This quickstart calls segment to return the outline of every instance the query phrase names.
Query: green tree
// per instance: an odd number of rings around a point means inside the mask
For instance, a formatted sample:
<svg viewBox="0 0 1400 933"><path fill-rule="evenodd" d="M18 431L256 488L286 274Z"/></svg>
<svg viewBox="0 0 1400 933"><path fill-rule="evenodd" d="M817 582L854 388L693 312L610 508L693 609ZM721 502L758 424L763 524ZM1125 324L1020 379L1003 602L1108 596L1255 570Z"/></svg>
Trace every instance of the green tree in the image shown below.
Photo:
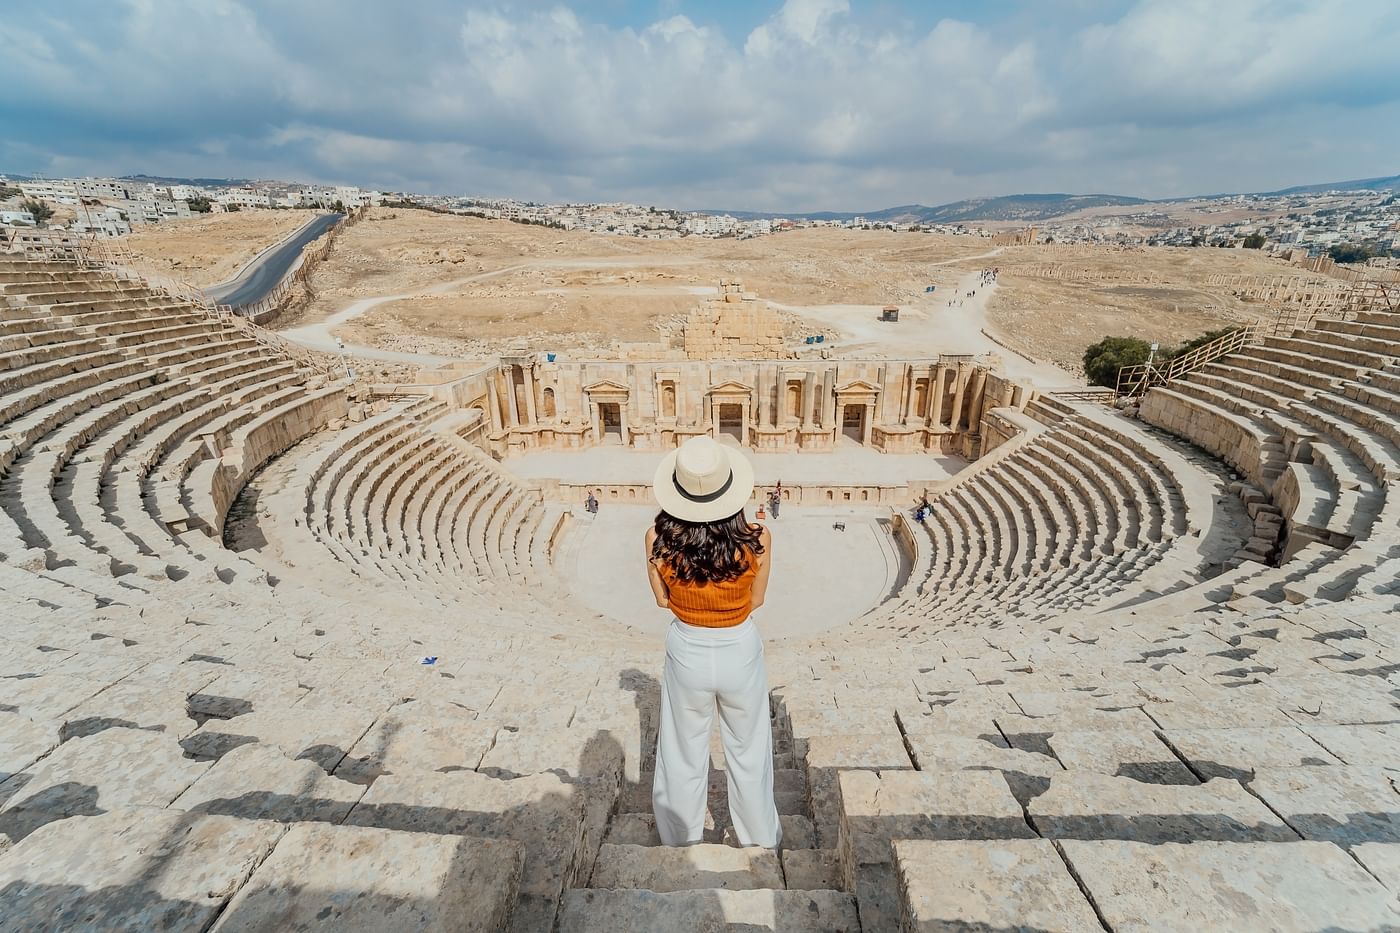
<svg viewBox="0 0 1400 933"><path fill-rule="evenodd" d="M225 205L225 212L238 212L241 210L241 206L235 203L229 203Z"/></svg>
<svg viewBox="0 0 1400 933"><path fill-rule="evenodd" d="M1253 233L1244 238L1243 246L1247 249L1260 249L1265 245L1266 237L1261 233Z"/></svg>
<svg viewBox="0 0 1400 933"><path fill-rule="evenodd" d="M1117 374L1121 367L1141 364L1146 362L1151 351L1149 342L1133 337L1108 337L1086 348L1083 357L1083 366L1090 384L1114 388L1117 384Z"/></svg>
<svg viewBox="0 0 1400 933"><path fill-rule="evenodd" d="M186 202L192 212L201 213L209 213L212 208L209 198L202 196L198 196L186 199Z"/></svg>
<svg viewBox="0 0 1400 933"><path fill-rule="evenodd" d="M41 199L26 199L21 204L21 209L30 213L38 226L44 226L54 213L54 209Z"/></svg>
<svg viewBox="0 0 1400 933"><path fill-rule="evenodd" d="M1372 249L1362 244L1345 243L1335 245L1329 248L1328 255L1335 262L1341 264L1364 262L1378 254Z"/></svg>
<svg viewBox="0 0 1400 933"><path fill-rule="evenodd" d="M6 185L0 185L0 200L6 200L20 196L23 192L19 188Z"/></svg>
<svg viewBox="0 0 1400 933"><path fill-rule="evenodd" d="M341 213L345 213L346 211L344 204L339 198L334 203L331 208L334 212Z"/></svg>

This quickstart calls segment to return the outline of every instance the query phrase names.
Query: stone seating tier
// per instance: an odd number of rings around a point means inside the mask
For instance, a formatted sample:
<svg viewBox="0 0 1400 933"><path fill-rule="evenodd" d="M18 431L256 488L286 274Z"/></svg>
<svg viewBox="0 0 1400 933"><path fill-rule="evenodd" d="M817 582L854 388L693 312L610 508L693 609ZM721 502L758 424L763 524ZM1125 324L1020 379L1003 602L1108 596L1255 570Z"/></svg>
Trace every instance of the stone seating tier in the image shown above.
<svg viewBox="0 0 1400 933"><path fill-rule="evenodd" d="M1048 428L940 496L919 535L918 576L883 615L809 639L768 643L781 852L738 849L728 819L724 755L714 746L704 844L684 851L659 848L649 808L662 655L654 639L600 625L550 582L549 544L563 515L442 425L432 399L356 400L235 330L104 332L31 306L8 286L43 279L95 296L125 290L100 273L0 257L0 353L33 350L0 370L0 638L0 881L7 924L42 930L74 916L95 927L229 930L399 927L587 931L717 928L807 931L1138 928L1383 929L1400 926L1399 701L1394 697L1400 504L1387 493L1395 472L1400 374L1389 364L1351 379L1253 381L1228 362L1211 374L1258 390L1229 409L1218 384L1152 392L1143 415L1194 416L1192 439L1218 454L1236 422L1277 443L1281 463L1338 489L1333 512L1350 508L1358 538L1344 550L1316 543L1240 582L1233 602L1144 595L1148 579L1192 581L1209 559L1204 542L1228 537L1224 499L1263 515L1273 488L1231 486L1193 451L1119 416L1049 397L1030 412ZM196 513L227 529L222 540L188 524ZM121 311L150 319L175 316L168 307ZM202 483L223 476L225 503Z"/></svg>

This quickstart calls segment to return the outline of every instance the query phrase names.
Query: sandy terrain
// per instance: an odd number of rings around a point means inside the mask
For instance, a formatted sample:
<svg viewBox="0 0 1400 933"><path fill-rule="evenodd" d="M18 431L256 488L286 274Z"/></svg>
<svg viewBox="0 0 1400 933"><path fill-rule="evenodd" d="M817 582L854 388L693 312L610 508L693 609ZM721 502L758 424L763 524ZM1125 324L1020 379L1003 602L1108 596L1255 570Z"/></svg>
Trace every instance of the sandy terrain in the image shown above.
<svg viewBox="0 0 1400 933"><path fill-rule="evenodd" d="M999 287L991 300L988 315L992 330L1014 347L1077 372L1084 348L1107 335L1138 336L1172 345L1231 322L1255 320L1262 312L1261 306L1237 300L1224 289L1204 286L1208 276L1215 273L1290 274L1287 266L1256 251L1204 248L1089 249L1077 247L1036 246L1007 248L993 262L1001 271ZM1080 282L1017 274L1017 270L1040 269L1050 262L1072 271L1086 270L1120 276L1130 281Z"/></svg>
<svg viewBox="0 0 1400 933"><path fill-rule="evenodd" d="M129 236L117 242L130 258L130 264L142 271L175 278L200 287L207 287L229 279L262 250L287 236L311 218L312 212L297 210L249 210L230 213L200 215L139 227Z"/></svg>
<svg viewBox="0 0 1400 933"><path fill-rule="evenodd" d="M878 305L914 301L927 283L953 284L960 270L934 264L987 252L986 240L907 234L806 230L746 241L693 239L654 241L586 235L510 223L399 210L379 210L341 237L332 256L311 279L316 298L298 318L283 323L299 326L324 320L358 300L387 295L410 296L379 304L333 331L347 341L390 349L480 355L515 346L607 354L620 343L657 341L661 325L679 319L722 279L741 279L748 290L775 301L797 305L841 303Z"/></svg>
<svg viewBox="0 0 1400 933"><path fill-rule="evenodd" d="M878 231L804 230L741 241L700 239L654 240L600 236L414 210L378 209L342 235L331 256L311 277L311 300L279 323L294 340L329 350L340 336L353 355L432 366L447 358L484 359L514 347L605 357L623 352L624 344L654 344L722 279L738 279L783 314L790 340L821 332L834 356L917 358L943 353L1001 353L1011 375L1059 385L1073 380L1085 346L1109 334L1132 334L1173 344L1228 322L1254 319L1261 309L1204 284L1210 274L1225 272L1283 274L1285 266L1254 251L1180 248L1116 249L1051 245L993 249L987 239ZM234 273L250 256L304 219L300 212L241 212L144 231L132 244L187 274L198 266L205 282ZM998 285L967 298L979 269L995 265L1003 271ZM1104 277L1093 282L1042 277L1047 267ZM893 302L902 308L898 325L879 322L879 307Z"/></svg>

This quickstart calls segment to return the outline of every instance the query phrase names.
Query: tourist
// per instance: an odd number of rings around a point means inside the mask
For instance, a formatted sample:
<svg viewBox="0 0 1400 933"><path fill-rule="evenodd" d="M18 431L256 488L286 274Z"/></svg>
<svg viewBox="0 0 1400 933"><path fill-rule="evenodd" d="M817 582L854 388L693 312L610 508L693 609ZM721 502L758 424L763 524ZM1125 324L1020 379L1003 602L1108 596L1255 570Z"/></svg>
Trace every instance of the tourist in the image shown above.
<svg viewBox="0 0 1400 933"><path fill-rule="evenodd" d="M592 514L596 515L598 511L599 501L595 496L593 491L589 489L585 502L586 511Z"/></svg>
<svg viewBox="0 0 1400 933"><path fill-rule="evenodd" d="M926 509L921 505L914 510L914 517L917 523L922 525L925 523L926 513Z"/></svg>
<svg viewBox="0 0 1400 933"><path fill-rule="evenodd" d="M754 493L753 467L741 452L699 435L669 454L655 471L654 496L662 508L646 535L647 572L657 605L674 613L668 632L660 705L653 799L656 826L663 845L689 845L702 841L706 815L711 732L717 703L722 724L731 824L741 846L777 847L781 836L773 789L773 750L767 677L762 642L752 613L764 604L771 563L771 533L747 520L743 509Z"/></svg>
<svg viewBox="0 0 1400 933"><path fill-rule="evenodd" d="M780 505L781 499L779 490L775 489L769 496L769 512L775 520L779 518Z"/></svg>

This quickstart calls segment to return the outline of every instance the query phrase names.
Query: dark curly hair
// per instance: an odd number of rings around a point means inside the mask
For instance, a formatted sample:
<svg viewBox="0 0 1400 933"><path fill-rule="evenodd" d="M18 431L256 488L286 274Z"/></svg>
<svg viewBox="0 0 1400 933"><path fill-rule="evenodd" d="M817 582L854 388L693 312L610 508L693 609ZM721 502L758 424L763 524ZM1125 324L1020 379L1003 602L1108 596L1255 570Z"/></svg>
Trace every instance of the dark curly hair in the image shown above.
<svg viewBox="0 0 1400 933"><path fill-rule="evenodd" d="M748 522L742 510L725 519L702 523L682 521L663 510L657 514L654 526L656 534L651 551L652 559L669 564L679 579L688 583L703 584L735 579L747 571L752 556L762 553L761 528Z"/></svg>

